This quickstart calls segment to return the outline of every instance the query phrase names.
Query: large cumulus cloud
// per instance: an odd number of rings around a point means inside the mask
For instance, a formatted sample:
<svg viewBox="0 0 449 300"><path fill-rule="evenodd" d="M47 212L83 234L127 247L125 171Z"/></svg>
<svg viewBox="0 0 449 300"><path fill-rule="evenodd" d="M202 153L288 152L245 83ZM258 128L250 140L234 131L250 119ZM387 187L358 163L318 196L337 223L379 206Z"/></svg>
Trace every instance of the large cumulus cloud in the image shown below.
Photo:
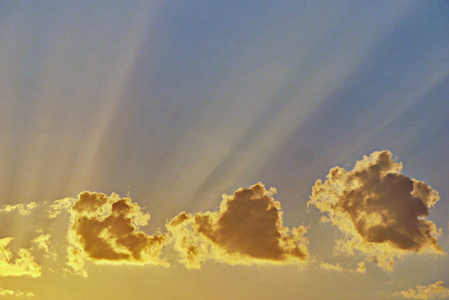
<svg viewBox="0 0 449 300"><path fill-rule="evenodd" d="M320 180L316 182L308 205L314 205L322 212L326 214L322 219L323 222L330 222L338 227L345 237L337 241L335 250L339 254L353 255L355 249L367 254L385 270L392 270L396 258L409 251L418 253L425 252L442 252L442 248L436 242L441 233L433 222L425 219L429 214L429 208L433 207L439 199L438 193L423 182L401 175L402 164L395 161L389 151L373 152L356 163L354 169L350 171L337 167L331 169L324 183Z"/></svg>
<svg viewBox="0 0 449 300"><path fill-rule="evenodd" d="M271 197L277 191L273 188L267 190L261 182L247 189L241 188L232 195L224 195L219 211L200 213L194 215L183 212L171 220L166 226L175 241L175 247L181 257L180 261L190 268L199 268L202 262L207 259L214 259L218 261L231 264L274 263L288 263L306 260L308 256L307 240L304 236L307 230L304 226L290 229L283 226L281 205Z"/></svg>
<svg viewBox="0 0 449 300"><path fill-rule="evenodd" d="M149 213L143 213L140 206L129 198L121 198L115 194L108 196L102 193L88 192L78 194L78 199L71 208L71 224L68 235L70 244L69 248L68 263L76 272L86 275L85 266L86 259L95 263L140 264L165 264L159 257L165 238L160 235L147 235L138 228L147 225L150 218Z"/></svg>

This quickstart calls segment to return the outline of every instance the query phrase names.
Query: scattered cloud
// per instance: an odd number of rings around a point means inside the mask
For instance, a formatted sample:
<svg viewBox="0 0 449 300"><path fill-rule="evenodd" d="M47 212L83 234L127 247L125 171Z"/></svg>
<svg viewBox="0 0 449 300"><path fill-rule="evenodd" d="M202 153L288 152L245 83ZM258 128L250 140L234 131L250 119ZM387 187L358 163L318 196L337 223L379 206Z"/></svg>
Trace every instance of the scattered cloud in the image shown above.
<svg viewBox="0 0 449 300"><path fill-rule="evenodd" d="M319 267L321 269L340 272L344 271L349 272L356 272L362 274L364 274L366 271L366 267L364 262L361 262L358 264L356 269L350 269L342 267L338 262L336 265L325 262L320 262Z"/></svg>
<svg viewBox="0 0 449 300"><path fill-rule="evenodd" d="M430 299L434 298L438 299L439 298L449 298L449 288L442 286L443 281L438 281L434 283L426 286L417 286L416 289L410 289L394 293L395 295L399 295L405 298L412 299Z"/></svg>
<svg viewBox="0 0 449 300"><path fill-rule="evenodd" d="M343 271L348 269L343 268L338 262L336 265L325 262L320 262L319 268L326 270L339 271Z"/></svg>
<svg viewBox="0 0 449 300"><path fill-rule="evenodd" d="M401 175L402 164L393 159L390 151L373 152L356 163L354 168L349 172L339 166L331 169L324 183L320 180L316 181L308 205L315 205L321 212L327 214L321 218L321 222L329 222L336 226L342 232L344 237L336 241L335 254L354 255L354 249L366 254L382 268L389 271L393 270L396 259L404 253L410 252L423 253L421 252L443 253L442 248L438 245L437 240L442 233L433 222L425 219L429 214L429 208L434 206L439 199L438 192L432 189L424 182Z"/></svg>
<svg viewBox="0 0 449 300"><path fill-rule="evenodd" d="M366 266L364 262L360 262L357 267L356 271L359 273L363 273L362 274L366 272Z"/></svg>
<svg viewBox="0 0 449 300"><path fill-rule="evenodd" d="M140 206L129 198L120 198L116 193L109 196L101 193L89 192L79 193L77 200L71 208L71 224L68 234L69 243L68 256L68 265L76 272L86 276L85 265L86 260L97 263L134 264L142 265L147 264L167 264L159 256L166 239L161 235L147 235L138 228L147 225L150 218L149 213L143 213Z"/></svg>
<svg viewBox="0 0 449 300"><path fill-rule="evenodd" d="M9 296L26 297L34 297L35 295L31 292L24 292L20 290L12 290L0 288L0 296Z"/></svg>
<svg viewBox="0 0 449 300"><path fill-rule="evenodd" d="M26 215L30 215L32 210L39 206L38 205L36 202L30 202L32 203L25 204L5 205L4 205L0 208L0 212L17 212L21 215L26 216Z"/></svg>
<svg viewBox="0 0 449 300"><path fill-rule="evenodd" d="M241 187L232 196L224 194L219 211L200 213L194 215L183 212L174 218L167 224L167 228L175 242L175 248L179 253L181 262L188 268L199 268L206 259L214 259L221 262L231 264L274 263L289 263L303 261L308 258L307 239L303 236L307 231L306 227L302 226L290 229L283 226L281 206L279 202L275 201L272 196L277 192L273 187L267 190L261 182L246 189Z"/></svg>
<svg viewBox="0 0 449 300"><path fill-rule="evenodd" d="M48 205L47 211L48 215L48 219L53 219L59 216L59 214L63 211L69 211L70 209L73 205L76 200L77 199L69 198L65 198L54 201L52 204Z"/></svg>
<svg viewBox="0 0 449 300"><path fill-rule="evenodd" d="M12 237L8 237L0 239L0 276L3 277L9 276L14 277L26 276L33 277L37 277L41 276L41 267L35 262L33 257L28 249L20 249L17 251L17 255L14 255L8 247L13 239Z"/></svg>
<svg viewBox="0 0 449 300"><path fill-rule="evenodd" d="M51 256L55 257L56 255L56 253L52 252L50 249L50 234L46 233L48 234L42 234L33 239L32 242L36 244L37 249L42 250L43 250L45 254L47 257Z"/></svg>

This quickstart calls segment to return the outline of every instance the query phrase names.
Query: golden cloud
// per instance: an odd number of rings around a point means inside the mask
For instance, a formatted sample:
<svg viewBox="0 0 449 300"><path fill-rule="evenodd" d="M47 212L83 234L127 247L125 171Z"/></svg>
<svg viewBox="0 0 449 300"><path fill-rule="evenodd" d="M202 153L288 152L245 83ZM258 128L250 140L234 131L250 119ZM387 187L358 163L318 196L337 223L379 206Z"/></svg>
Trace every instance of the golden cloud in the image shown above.
<svg viewBox="0 0 449 300"><path fill-rule="evenodd" d="M391 152L386 151L372 153L369 157L365 156L362 160L357 162L353 170L347 171L339 166L331 169L324 183L320 180L316 181L308 205L315 205L321 212L327 214L321 218L321 222L330 222L338 228L344 235L343 239L337 240L335 250L336 254L353 255L355 250L370 255L372 260L385 270L392 270L396 259L406 252L424 252L443 253L442 248L438 245L437 240L441 233L433 222L425 219L429 214L429 208L434 206L439 199L438 192L432 189L424 182L401 175L402 164L393 160Z"/></svg>
<svg viewBox="0 0 449 300"><path fill-rule="evenodd" d="M358 264L356 269L349 269L342 267L338 262L336 265L325 262L320 262L319 268L322 269L331 271L335 271L342 272L342 271L353 272L361 273L362 274L366 272L366 267L364 262L361 262Z"/></svg>
<svg viewBox="0 0 449 300"><path fill-rule="evenodd" d="M68 235L70 245L68 251L68 265L77 272L86 276L85 265L86 260L96 263L135 264L141 265L148 264L166 264L159 256L165 241L164 237L160 235L147 235L138 228L147 225L150 218L149 213L143 213L140 206L129 198L120 198L116 193L109 196L101 193L89 192L83 192L78 195L78 199L71 208L71 224Z"/></svg>
<svg viewBox="0 0 449 300"><path fill-rule="evenodd" d="M33 257L28 249L19 249L15 258L11 250L7 248L11 242L14 238L10 237L0 239L0 276L6 276L19 277L24 276L33 277L37 277L41 276L41 267L35 262Z"/></svg>
<svg viewBox="0 0 449 300"><path fill-rule="evenodd" d="M231 264L274 263L289 263L307 260L308 255L307 240L304 235L308 230L303 226L291 229L283 226L281 205L271 197L277 191L273 188L267 190L261 182L247 189L241 188L231 196L224 194L219 211L200 213L194 215L183 212L171 220L166 226L175 242L175 248L180 256L180 261L188 268L200 268L202 262L208 259L214 259L221 262Z"/></svg>
<svg viewBox="0 0 449 300"><path fill-rule="evenodd" d="M49 219L53 219L59 216L59 214L63 211L70 211L70 209L73 205L75 201L75 199L71 198L65 198L54 201L52 204L49 205L47 209L46 209L48 214L47 218Z"/></svg>
<svg viewBox="0 0 449 300"><path fill-rule="evenodd" d="M360 262L357 267L356 271L359 273L363 273L362 274L366 272L366 266L364 262Z"/></svg>
<svg viewBox="0 0 449 300"><path fill-rule="evenodd" d="M0 212L18 212L19 214L23 216L30 215L32 210L36 208L38 205L37 203L33 202L26 204L5 205L4 205L0 208Z"/></svg>
<svg viewBox="0 0 449 300"><path fill-rule="evenodd" d="M41 234L32 240L33 243L36 244L37 249L45 251L44 252L46 257L50 257L51 256L55 258L56 257L56 253L51 251L50 248L50 234Z"/></svg>
<svg viewBox="0 0 449 300"><path fill-rule="evenodd" d="M449 288L442 286L443 281L438 281L426 286L417 286L416 289L409 289L404 291L396 292L395 295L399 295L409 299L424 299L441 298L445 298L443 299L449 298Z"/></svg>
<svg viewBox="0 0 449 300"><path fill-rule="evenodd" d="M30 292L24 292L20 290L12 290L0 288L0 296L8 296L25 297L33 297L35 296L34 293Z"/></svg>

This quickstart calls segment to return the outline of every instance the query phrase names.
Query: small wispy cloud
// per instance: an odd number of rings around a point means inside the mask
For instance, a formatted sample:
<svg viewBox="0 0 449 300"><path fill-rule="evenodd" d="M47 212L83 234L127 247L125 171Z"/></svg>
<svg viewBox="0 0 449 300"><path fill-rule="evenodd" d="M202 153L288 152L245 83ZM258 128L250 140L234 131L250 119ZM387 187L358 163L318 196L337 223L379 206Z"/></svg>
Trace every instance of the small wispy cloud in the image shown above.
<svg viewBox="0 0 449 300"><path fill-rule="evenodd" d="M13 290L0 288L0 296L8 296L25 297L34 297L35 295L34 293L30 292L24 292L20 290Z"/></svg>
<svg viewBox="0 0 449 300"><path fill-rule="evenodd" d="M59 216L60 213L64 211L69 211L70 209L73 205L76 200L77 199L69 198L64 198L55 201L49 205L46 209L46 210L48 214L47 218L49 219L53 219Z"/></svg>
<svg viewBox="0 0 449 300"><path fill-rule="evenodd" d="M51 248L51 244L50 239L51 235L47 233L48 234L42 234L33 239L32 241L36 246L38 250L43 250L46 257L51 257L49 256L56 258L56 252L52 251Z"/></svg>
<svg viewBox="0 0 449 300"><path fill-rule="evenodd" d="M414 290L413 288L406 290L394 293L394 295L398 295L408 299L445 299L449 298L449 288L442 286L443 281L438 281L432 284L424 286L417 286Z"/></svg>
<svg viewBox="0 0 449 300"><path fill-rule="evenodd" d="M31 213L38 205L36 202L30 202L32 203L25 204L5 205L1 206L0 209L0 213L18 212L19 214L23 216L30 215Z"/></svg>
<svg viewBox="0 0 449 300"><path fill-rule="evenodd" d="M362 274L364 274L366 271L366 266L364 262L362 262L358 263L357 268L353 269L345 268L338 263L337 264L333 264L325 262L320 262L319 267L320 269L332 271L343 272L343 271L350 272L356 272Z"/></svg>

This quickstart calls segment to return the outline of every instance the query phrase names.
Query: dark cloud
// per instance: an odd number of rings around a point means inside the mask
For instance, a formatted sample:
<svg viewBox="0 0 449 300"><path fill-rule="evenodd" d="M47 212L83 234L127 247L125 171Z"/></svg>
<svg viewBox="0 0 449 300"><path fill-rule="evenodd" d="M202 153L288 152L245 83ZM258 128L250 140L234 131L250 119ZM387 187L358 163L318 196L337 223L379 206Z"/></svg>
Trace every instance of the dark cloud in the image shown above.
<svg viewBox="0 0 449 300"><path fill-rule="evenodd" d="M189 267L199 267L201 262L209 257L229 264L247 264L257 262L286 262L306 260L308 255L307 241L303 236L307 229L303 226L290 230L283 226L280 202L275 201L271 196L276 192L274 188L267 190L261 182L247 189L243 188L236 191L232 196L224 195L219 212L207 212L194 215L181 213L166 226L176 240L176 248L181 254L181 261Z"/></svg>
<svg viewBox="0 0 449 300"><path fill-rule="evenodd" d="M312 195L308 205L314 205L322 212L328 215L321 220L333 222L344 234L346 238L337 242L337 252L351 255L354 249L371 254L373 259L384 269L391 270L395 259L402 251L426 252L442 252L442 248L436 243L440 233L433 222L425 219L429 214L429 210L439 199L438 193L430 188L426 183L401 175L402 164L392 159L392 154L388 151L373 153L357 162L353 170L349 171L339 167L332 168L325 182L318 180L313 188Z"/></svg>
<svg viewBox="0 0 449 300"><path fill-rule="evenodd" d="M85 258L98 263L107 263L158 264L165 263L158 257L166 239L160 235L147 235L138 227L147 225L151 215L142 212L140 206L129 198L121 198L115 194L108 196L102 193L88 192L78 194L78 199L71 208L71 226L69 232L70 247L69 252L69 264L74 270L86 275L84 268Z"/></svg>

